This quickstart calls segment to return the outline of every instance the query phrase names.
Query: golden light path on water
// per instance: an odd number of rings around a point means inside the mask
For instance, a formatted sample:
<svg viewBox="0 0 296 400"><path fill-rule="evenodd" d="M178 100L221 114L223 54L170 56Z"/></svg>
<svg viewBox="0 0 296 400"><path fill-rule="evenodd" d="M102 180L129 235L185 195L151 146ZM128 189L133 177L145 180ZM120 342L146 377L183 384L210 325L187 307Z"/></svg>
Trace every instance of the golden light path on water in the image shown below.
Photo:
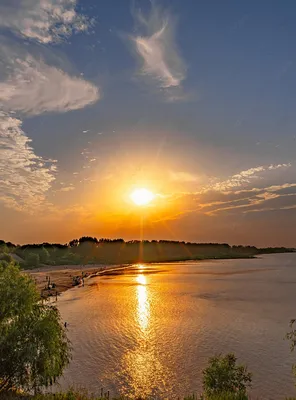
<svg viewBox="0 0 296 400"><path fill-rule="evenodd" d="M136 281L140 284L137 287L138 313L138 319L140 328L144 331L148 328L149 318L150 306L147 291L147 286L146 288L147 280L145 276L146 275L141 274L136 277Z"/></svg>
<svg viewBox="0 0 296 400"><path fill-rule="evenodd" d="M151 388L155 386L155 381L162 377L169 375L159 357L155 344L156 335L155 328L151 320L153 316L151 308L153 300L151 292L149 288L149 275L145 275L145 265L138 265L138 270L139 274L134 278L136 285L136 289L135 293L136 299L136 312L134 317L138 326L137 333L137 345L123 356L122 363L125 373L129 378L129 384L127 389L123 386L121 391L123 395L131 395L136 398L139 397L146 397L151 396ZM166 384L164 377L162 384L164 387Z"/></svg>

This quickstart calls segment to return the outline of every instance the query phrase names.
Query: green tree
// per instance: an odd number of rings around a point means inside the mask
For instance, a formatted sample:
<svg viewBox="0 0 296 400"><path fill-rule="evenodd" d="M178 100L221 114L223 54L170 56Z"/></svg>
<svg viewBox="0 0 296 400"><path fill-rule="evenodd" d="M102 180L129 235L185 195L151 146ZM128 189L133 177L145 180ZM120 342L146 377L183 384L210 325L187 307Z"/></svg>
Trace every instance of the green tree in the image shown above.
<svg viewBox="0 0 296 400"><path fill-rule="evenodd" d="M43 263L47 263L49 259L49 255L50 257L48 250L46 248L42 247L39 253L40 262Z"/></svg>
<svg viewBox="0 0 296 400"><path fill-rule="evenodd" d="M34 283L31 278L21 272L17 266L10 264L6 267L0 267L0 393L14 388L28 390L36 390L48 386L61 376L64 368L68 364L70 357L70 345L68 340L57 309L49 304L42 303Z"/></svg>
<svg viewBox="0 0 296 400"><path fill-rule="evenodd" d="M237 365L237 359L234 354L229 353L224 356L220 355L209 359L209 365L203 372L203 384L204 394L206 399L214 399L218 396L221 396L238 399L247 399L246 391L248 386L251 386L252 374L247 371L247 367L243 365Z"/></svg>
<svg viewBox="0 0 296 400"><path fill-rule="evenodd" d="M26 253L25 262L26 260L26 265L29 267L34 267L32 268L38 267L38 266L40 262L40 258L38 254L34 253Z"/></svg>
<svg viewBox="0 0 296 400"><path fill-rule="evenodd" d="M8 262L4 260L0 260L0 268L3 267L4 268L8 266L10 264Z"/></svg>
<svg viewBox="0 0 296 400"><path fill-rule="evenodd" d="M9 263L14 261L13 257L10 254L4 253L0 255L0 260L3 260Z"/></svg>
<svg viewBox="0 0 296 400"><path fill-rule="evenodd" d="M292 352L293 352L295 348L296 344L296 332L295 325L296 319L292 319L290 322L290 332L287 333L286 337L290 342L291 353ZM296 364L294 364L293 367L293 372L296 377Z"/></svg>
<svg viewBox="0 0 296 400"><path fill-rule="evenodd" d="M1 241L2 243L0 245L0 253L8 253L9 251L9 250L5 242Z"/></svg>

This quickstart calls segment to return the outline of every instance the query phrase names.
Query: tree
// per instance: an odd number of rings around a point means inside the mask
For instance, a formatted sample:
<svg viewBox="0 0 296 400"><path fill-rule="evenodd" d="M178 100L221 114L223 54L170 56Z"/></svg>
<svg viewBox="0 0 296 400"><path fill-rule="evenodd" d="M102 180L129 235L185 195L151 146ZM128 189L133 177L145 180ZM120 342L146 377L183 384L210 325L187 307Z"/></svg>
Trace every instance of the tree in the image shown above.
<svg viewBox="0 0 296 400"><path fill-rule="evenodd" d="M49 259L50 256L48 250L44 247L43 246L39 252L39 256L41 264L42 263L47 263Z"/></svg>
<svg viewBox="0 0 296 400"><path fill-rule="evenodd" d="M37 390L44 386L48 386L61 376L64 368L68 364L70 357L70 345L65 333L65 329L61 323L60 315L56 307L41 302L39 294L34 283L30 277L21 273L17 266L10 264L6 267L0 267L0 393L14 388L28 390Z"/></svg>
<svg viewBox="0 0 296 400"><path fill-rule="evenodd" d="M215 398L215 396L224 395L229 395L237 399L242 399L247 398L246 395L247 387L251 386L252 374L247 371L247 367L243 365L237 365L237 359L234 354L229 353L224 356L220 355L215 357L210 358L208 367L203 372L203 385L204 393L207 399Z"/></svg>
<svg viewBox="0 0 296 400"><path fill-rule="evenodd" d="M79 240L78 239L74 239L69 242L69 247L77 247L79 244Z"/></svg>
<svg viewBox="0 0 296 400"><path fill-rule="evenodd" d="M290 344L291 352L295 351L294 350L296 345L296 330L294 325L296 321L296 319L292 319L290 322L290 332L287 333L286 338L290 341L291 345ZM296 364L294 365L293 366L293 372L296 377Z"/></svg>
<svg viewBox="0 0 296 400"><path fill-rule="evenodd" d="M27 266L30 267L38 267L39 263L40 263L40 259L38 254L34 253L27 253L25 258Z"/></svg>
<svg viewBox="0 0 296 400"><path fill-rule="evenodd" d="M3 260L9 263L14 261L13 257L10 254L4 253L0 255L0 260Z"/></svg>
<svg viewBox="0 0 296 400"><path fill-rule="evenodd" d="M1 241L0 246L0 253L8 253L9 251L9 250L5 242Z"/></svg>

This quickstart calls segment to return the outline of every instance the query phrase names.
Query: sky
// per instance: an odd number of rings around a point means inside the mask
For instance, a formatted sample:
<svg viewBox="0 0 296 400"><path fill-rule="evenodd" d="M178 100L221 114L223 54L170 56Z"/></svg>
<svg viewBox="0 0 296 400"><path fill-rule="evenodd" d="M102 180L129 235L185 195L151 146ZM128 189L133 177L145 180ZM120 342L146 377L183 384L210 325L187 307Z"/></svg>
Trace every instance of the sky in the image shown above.
<svg viewBox="0 0 296 400"><path fill-rule="evenodd" d="M175 0L2 0L0 4L0 238L20 244L32 242L65 242L84 235L127 239L167 239L200 242L223 242L261 246L296 246L296 24L296 6L295 1ZM130 195L136 188L145 188L153 193L153 199L147 206L139 207L132 202Z"/></svg>

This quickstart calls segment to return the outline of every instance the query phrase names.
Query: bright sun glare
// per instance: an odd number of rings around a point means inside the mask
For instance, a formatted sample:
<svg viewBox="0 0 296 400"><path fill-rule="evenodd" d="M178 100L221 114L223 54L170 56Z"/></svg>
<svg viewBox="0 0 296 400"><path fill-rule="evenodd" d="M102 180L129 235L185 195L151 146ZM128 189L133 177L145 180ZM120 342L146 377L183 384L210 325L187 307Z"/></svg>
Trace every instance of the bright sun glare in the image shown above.
<svg viewBox="0 0 296 400"><path fill-rule="evenodd" d="M146 205L152 201L154 197L154 194L150 191L144 188L140 188L142 189L136 189L132 192L130 196L132 200L136 205L141 206L142 206Z"/></svg>

